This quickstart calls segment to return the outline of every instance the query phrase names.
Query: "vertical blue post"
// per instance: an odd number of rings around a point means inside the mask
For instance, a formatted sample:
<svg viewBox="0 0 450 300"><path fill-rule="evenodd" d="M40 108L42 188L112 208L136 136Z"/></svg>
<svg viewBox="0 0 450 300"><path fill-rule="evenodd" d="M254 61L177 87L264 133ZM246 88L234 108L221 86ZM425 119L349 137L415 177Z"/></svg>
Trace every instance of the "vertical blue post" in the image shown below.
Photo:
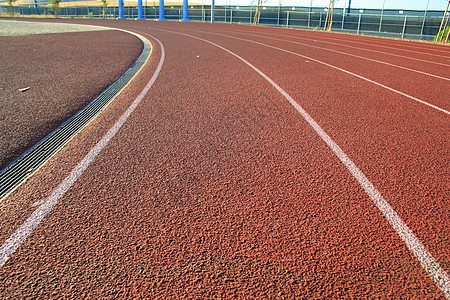
<svg viewBox="0 0 450 300"><path fill-rule="evenodd" d="M189 18L188 17L188 0L183 0L183 17L181 21L184 22L190 22Z"/></svg>
<svg viewBox="0 0 450 300"><path fill-rule="evenodd" d="M215 15L215 0L212 0L211 11L211 23L214 23Z"/></svg>
<svg viewBox="0 0 450 300"><path fill-rule="evenodd" d="M136 20L145 20L145 18L143 16L143 7L142 0L138 0L138 16Z"/></svg>
<svg viewBox="0 0 450 300"><path fill-rule="evenodd" d="M164 16L164 0L159 0L159 16L158 21L167 21L167 20Z"/></svg>
<svg viewBox="0 0 450 300"><path fill-rule="evenodd" d="M38 8L38 5L37 0L34 0L35 8Z"/></svg>
<svg viewBox="0 0 450 300"><path fill-rule="evenodd" d="M119 0L119 4L118 2L119 8L118 6L119 10L119 15L118 19L120 20L124 20L125 19L124 14L124 2L123 0Z"/></svg>

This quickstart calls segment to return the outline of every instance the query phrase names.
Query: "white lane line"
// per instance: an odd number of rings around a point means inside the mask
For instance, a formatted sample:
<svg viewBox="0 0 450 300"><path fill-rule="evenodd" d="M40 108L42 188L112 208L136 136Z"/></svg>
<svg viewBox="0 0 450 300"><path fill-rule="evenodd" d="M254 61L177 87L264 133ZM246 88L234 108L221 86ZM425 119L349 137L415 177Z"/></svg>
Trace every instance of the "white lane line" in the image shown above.
<svg viewBox="0 0 450 300"><path fill-rule="evenodd" d="M375 47L391 49L401 51L412 53L416 53L421 55L425 55L434 56L442 58L450 59L450 56L446 55L448 56L443 55L430 53L411 50L411 46L405 45L404 44L404 48L401 48L384 45L376 43L367 43L359 41L348 41L348 42L360 44L365 45L375 46ZM442 53L449 53L442 50L428 48L427 51L434 51ZM324 36L323 38L327 39L336 40L340 40L338 39ZM409 50L407 49L405 48L409 48Z"/></svg>
<svg viewBox="0 0 450 300"><path fill-rule="evenodd" d="M402 51L412 53L416 53L422 55L426 55L439 57L444 58L450 58L450 56L443 55L426 52L422 52L413 50L409 50L412 48L413 49L417 49L417 47L413 47L409 45L404 44L402 48L389 46L385 45L387 44L370 42L351 40L347 40L347 42L351 43L364 45L367 46L367 45L376 47L380 48L384 48ZM432 48L430 48L437 45L435 44L428 44L422 43L427 46L425 47L419 47L427 51L434 51L447 54L449 53L445 51L440 49ZM319 37L330 40L340 41L340 39L333 37L322 35ZM374 39L374 41L382 41L379 39ZM371 36L372 38L375 36ZM384 40L388 41L387 39Z"/></svg>
<svg viewBox="0 0 450 300"><path fill-rule="evenodd" d="M323 47L306 44L289 40L286 40L275 38L259 35L252 34L248 33L245 33L245 35L253 36L263 38L269 39L282 42L286 42L304 46L310 47L337 53L344 55L350 56L365 60L372 61L378 63L383 64L402 69L413 72L419 73L428 76L448 81L450 81L450 78L448 78L441 76L421 71L398 65L392 64L387 62L369 58L341 51ZM232 33L233 32L221 30L219 31L224 32Z"/></svg>
<svg viewBox="0 0 450 300"><path fill-rule="evenodd" d="M447 64L423 59L411 57L403 55L385 52L377 50L365 48L357 47L358 46L347 45L340 43L332 42L324 40L319 39L322 38L326 38L324 37L312 38L308 38L297 36L278 34L273 33L265 32L265 34L277 36L287 37L292 38L304 40L315 41L313 42L318 41L318 42L341 46L353 49L356 49L380 54L389 55L402 58L419 61L428 63L433 64L440 65L448 67L450 64ZM245 31L235 30L238 32L245 33L247 32ZM331 39L334 40L336 39Z"/></svg>
<svg viewBox="0 0 450 300"><path fill-rule="evenodd" d="M301 115L322 139L326 143L339 159L346 167L372 200L410 250L418 260L422 266L429 274L448 299L450 299L450 278L431 254L427 251L425 247L404 222L376 188L356 165L307 112L286 92L271 79L261 71L243 58L231 51L213 42L194 36L188 34L164 30L170 32L187 36L206 42L219 48L234 56L243 62L255 71L271 84L276 90L286 98L289 102Z"/></svg>
<svg viewBox="0 0 450 300"><path fill-rule="evenodd" d="M5 264L15 251L26 239L71 187L95 159L100 152L104 149L130 116L150 89L156 80L161 70L165 57L165 52L162 43L151 35L148 35L158 42L161 48L161 58L155 72L149 82L130 106L102 138L90 151L83 159L59 185L46 199L44 203L38 207L26 221L8 238L0 248L0 268Z"/></svg>
<svg viewBox="0 0 450 300"><path fill-rule="evenodd" d="M213 34L230 38L244 41L260 45L278 50L284 52L297 56L304 58L311 61L314 61L320 64L327 66L363 80L379 86L388 90L406 97L430 107L442 112L446 114L450 114L450 112L444 109L432 104L392 88L375 81L362 76L347 70L338 67L316 59L294 52L266 44L247 39L240 38L223 34L195 30L195 31L208 34Z"/></svg>

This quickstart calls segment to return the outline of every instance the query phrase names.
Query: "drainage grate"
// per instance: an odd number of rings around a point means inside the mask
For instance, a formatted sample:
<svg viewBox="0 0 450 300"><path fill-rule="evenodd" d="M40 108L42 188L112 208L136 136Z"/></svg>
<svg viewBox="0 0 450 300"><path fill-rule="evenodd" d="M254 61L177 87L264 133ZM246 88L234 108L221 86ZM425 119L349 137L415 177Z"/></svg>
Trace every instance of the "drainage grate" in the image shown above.
<svg viewBox="0 0 450 300"><path fill-rule="evenodd" d="M79 131L101 111L112 99L133 77L141 68L151 53L151 45L149 41L135 34L143 42L144 46L143 52L130 69L129 69L109 87L79 112L27 151L0 172L0 199L10 192L43 164Z"/></svg>

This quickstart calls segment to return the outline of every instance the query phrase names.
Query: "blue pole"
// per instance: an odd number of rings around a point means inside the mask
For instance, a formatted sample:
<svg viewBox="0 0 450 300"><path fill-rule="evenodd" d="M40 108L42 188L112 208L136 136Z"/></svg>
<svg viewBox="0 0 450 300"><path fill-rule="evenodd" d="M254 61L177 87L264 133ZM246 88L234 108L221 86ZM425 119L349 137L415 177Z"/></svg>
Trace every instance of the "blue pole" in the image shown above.
<svg viewBox="0 0 450 300"><path fill-rule="evenodd" d="M164 0L159 0L159 16L158 21L167 21L167 20L164 16Z"/></svg>
<svg viewBox="0 0 450 300"><path fill-rule="evenodd" d="M188 17L188 0L183 0L183 17L181 21L184 22L190 22L189 18Z"/></svg>
<svg viewBox="0 0 450 300"><path fill-rule="evenodd" d="M34 0L35 6L35 8L38 8L38 5L37 0Z"/></svg>
<svg viewBox="0 0 450 300"><path fill-rule="evenodd" d="M138 16L137 20L145 20L145 18L143 16L143 7L142 0L138 0Z"/></svg>
<svg viewBox="0 0 450 300"><path fill-rule="evenodd" d="M125 19L124 14L124 2L123 0L119 0L119 4L118 2L119 8L118 6L119 10L119 15L118 19L120 20L124 20Z"/></svg>
<svg viewBox="0 0 450 300"><path fill-rule="evenodd" d="M215 0L212 0L211 11L211 23L214 23L215 19Z"/></svg>

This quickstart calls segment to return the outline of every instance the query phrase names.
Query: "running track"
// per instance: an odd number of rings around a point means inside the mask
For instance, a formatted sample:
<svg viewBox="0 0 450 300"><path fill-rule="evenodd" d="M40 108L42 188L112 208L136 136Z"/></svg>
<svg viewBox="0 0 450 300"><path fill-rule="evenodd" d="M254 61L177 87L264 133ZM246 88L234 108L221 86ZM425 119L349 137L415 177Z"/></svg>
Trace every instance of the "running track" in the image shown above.
<svg viewBox="0 0 450 300"><path fill-rule="evenodd" d="M0 269L2 297L40 296L46 297L223 298L327 299L331 298L450 299L450 239L449 170L450 50L445 46L318 32L211 24L122 21L83 21L87 23L126 29L141 34L150 40L154 48L151 58L142 71L122 94L88 126L31 178L1 203L1 239L5 242L43 202L57 199L56 205ZM136 98L140 102L125 121L123 114ZM108 142L101 138L115 125L117 132ZM65 177L84 168L71 182ZM100 140L97 156L89 152Z"/></svg>

